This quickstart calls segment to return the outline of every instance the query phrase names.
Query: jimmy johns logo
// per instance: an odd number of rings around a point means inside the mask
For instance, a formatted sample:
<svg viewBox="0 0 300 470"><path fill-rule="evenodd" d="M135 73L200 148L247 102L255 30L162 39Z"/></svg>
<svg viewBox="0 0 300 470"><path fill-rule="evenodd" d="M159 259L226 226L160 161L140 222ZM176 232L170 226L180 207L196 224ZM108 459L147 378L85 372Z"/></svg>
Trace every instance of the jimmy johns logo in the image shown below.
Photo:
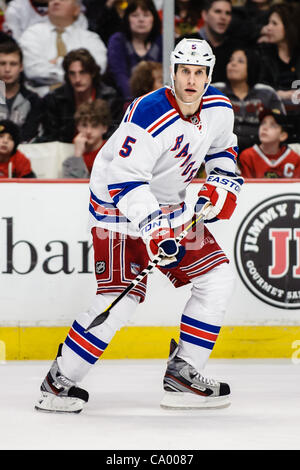
<svg viewBox="0 0 300 470"><path fill-rule="evenodd" d="M282 194L282 195L270 198L264 201L256 207L246 216L238 230L235 242L235 258L238 271L243 282L252 293L265 302L278 308L293 309L300 309L300 196L296 194Z"/></svg>

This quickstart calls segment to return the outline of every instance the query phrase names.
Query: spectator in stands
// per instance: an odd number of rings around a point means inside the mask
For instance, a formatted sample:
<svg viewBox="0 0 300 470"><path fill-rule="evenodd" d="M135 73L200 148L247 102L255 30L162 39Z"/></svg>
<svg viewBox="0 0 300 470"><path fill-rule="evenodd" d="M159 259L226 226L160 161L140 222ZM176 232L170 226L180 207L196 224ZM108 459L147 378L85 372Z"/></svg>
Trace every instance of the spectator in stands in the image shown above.
<svg viewBox="0 0 300 470"><path fill-rule="evenodd" d="M35 178L36 176L32 170L30 161L24 154L17 150L17 148L20 142L19 129L16 124L9 120L2 120L0 123L0 178Z"/></svg>
<svg viewBox="0 0 300 470"><path fill-rule="evenodd" d="M124 14L124 11L127 6L127 2L116 0L84 0L84 4L86 9L85 13L88 19L89 29L97 33L107 46L110 35L122 30L122 18Z"/></svg>
<svg viewBox="0 0 300 470"><path fill-rule="evenodd" d="M65 84L46 95L43 99L44 108L43 133L40 141L53 141L72 142L76 131L74 119L74 113L82 103L91 102L98 98L104 99L109 105L115 126L120 122L123 113L122 102L118 97L115 89L105 84L102 80L100 74L100 69L93 57L87 49L80 49L70 51L65 57L63 63L63 67L65 74Z"/></svg>
<svg viewBox="0 0 300 470"><path fill-rule="evenodd" d="M49 91L49 86L56 87L63 82L63 75L62 62L65 55L71 50L83 47L89 50L101 68L101 72L104 73L107 62L107 52L104 44L97 34L80 27L76 21L80 12L81 0L49 0L48 17L47 21L42 23L38 23L27 28L20 38L20 44L23 50L24 56L24 68L26 77L32 81L33 86L44 86L38 92L43 95Z"/></svg>
<svg viewBox="0 0 300 470"><path fill-rule="evenodd" d="M291 149L285 143L289 136L288 131L289 129L285 115L273 111L267 110L260 116L261 122L259 128L259 145L255 145L250 148L244 150L239 157L239 165L242 176L250 178L300 178L300 156Z"/></svg>
<svg viewBox="0 0 300 470"><path fill-rule="evenodd" d="M175 0L175 8L174 29L176 38L181 37L186 37L187 34L192 34L197 33L199 29L203 26L203 20L201 14L203 4L203 0ZM163 19L163 11L161 8L158 13L162 22Z"/></svg>
<svg viewBox="0 0 300 470"><path fill-rule="evenodd" d="M234 7L232 12L233 14L230 30L231 36L240 40L242 39L247 47L255 47L261 33L262 28L266 25L268 21L269 11L273 3L273 0L246 0L245 5Z"/></svg>
<svg viewBox="0 0 300 470"><path fill-rule="evenodd" d="M270 10L269 20L263 31L267 42L260 45L263 62L263 70L262 79L274 88L285 104L287 114L297 114L299 117L299 103L293 103L292 98L294 92L293 83L300 79L300 44L299 25L295 18L297 18L297 11L293 5L287 4L276 4Z"/></svg>
<svg viewBox="0 0 300 470"><path fill-rule="evenodd" d="M131 99L131 94L129 82L133 67L143 60L149 60L157 62L162 62L162 48L161 25L159 17L155 6L152 0L132 0L126 9L123 20L123 31L113 34L110 38L108 44L108 61L109 71L116 86L120 92L124 100L127 101Z"/></svg>
<svg viewBox="0 0 300 470"><path fill-rule="evenodd" d="M192 34L197 32L203 25L203 20L201 14L202 9L203 5L203 1L195 0L175 0L175 37L181 37L187 34Z"/></svg>
<svg viewBox="0 0 300 470"><path fill-rule="evenodd" d="M5 21L3 25L3 30L11 35L15 40L19 40L23 32L30 26L36 23L47 21L48 7L48 0L12 0L8 5L5 14ZM85 16L81 13L78 17L77 22L78 20L79 25L86 29L88 26L88 22Z"/></svg>
<svg viewBox="0 0 300 470"><path fill-rule="evenodd" d="M5 0L0 0L0 31L2 31L3 30L4 16L6 8L6 4Z"/></svg>
<svg viewBox="0 0 300 470"><path fill-rule="evenodd" d="M0 30L0 44L2 44L4 42L10 41L14 39L8 34Z"/></svg>
<svg viewBox="0 0 300 470"><path fill-rule="evenodd" d="M238 144L240 151L251 146L258 141L259 116L263 109L276 109L280 112L285 113L283 104L273 88L265 84L259 83L260 69L260 62L258 53L254 49L237 48L232 54L226 67L226 81L212 84L227 96L231 101L235 116L234 131L238 139Z"/></svg>
<svg viewBox="0 0 300 470"><path fill-rule="evenodd" d="M197 34L187 35L184 37L191 38L205 39L211 46L216 57L216 63L214 68L212 80L215 82L225 81L226 77L225 68L233 49L237 47L237 39L233 40L228 33L231 22L232 14L232 9L231 0L205 0L202 12L202 17L204 21L203 27L199 30ZM242 46L242 43L238 45Z"/></svg>
<svg viewBox="0 0 300 470"><path fill-rule="evenodd" d="M9 119L19 126L20 130L20 141L23 143L30 142L38 136L42 117L42 99L35 93L30 90L24 85L23 62L23 56L22 51L15 41L8 41L0 44L0 80L4 82L5 86L5 95L3 100L0 100L0 119Z"/></svg>
<svg viewBox="0 0 300 470"><path fill-rule="evenodd" d="M158 62L148 61L142 61L134 67L130 80L130 87L133 99L155 90L163 86L163 71L162 64Z"/></svg>
<svg viewBox="0 0 300 470"><path fill-rule="evenodd" d="M99 151L106 141L104 137L110 125L111 118L109 106L104 100L97 100L93 102L81 104L75 114L75 121L77 130L77 134L74 140L74 156L68 157L63 163L63 171L62 173L64 178L89 178L95 158Z"/></svg>
<svg viewBox="0 0 300 470"><path fill-rule="evenodd" d="M131 98L130 100L124 103L124 112L132 101L134 99L157 89L163 86L163 68L161 62L145 61L141 61L133 68L129 83L130 84Z"/></svg>

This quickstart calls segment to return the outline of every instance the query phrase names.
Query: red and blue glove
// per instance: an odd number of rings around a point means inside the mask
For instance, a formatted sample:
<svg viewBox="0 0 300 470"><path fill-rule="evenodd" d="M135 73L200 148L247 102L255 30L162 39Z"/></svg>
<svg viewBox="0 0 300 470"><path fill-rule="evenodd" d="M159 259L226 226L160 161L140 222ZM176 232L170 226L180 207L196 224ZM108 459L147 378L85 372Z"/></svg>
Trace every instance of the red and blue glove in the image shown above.
<svg viewBox="0 0 300 470"><path fill-rule="evenodd" d="M163 216L160 216L147 224L142 230L142 234L147 250L150 259L153 260L153 258L159 254L163 254L164 256L162 260L158 263L160 267L167 268L172 268L177 266L182 259L185 253L185 247L178 243L177 244L173 230L170 226L167 218Z"/></svg>
<svg viewBox="0 0 300 470"><path fill-rule="evenodd" d="M228 219L232 216L237 204L237 198L244 180L239 176L234 173L228 172L218 169L211 172L208 176L205 183L200 190L198 194L198 200L194 209L195 213L198 214L206 202L211 202L212 206L205 219L204 222L208 223L223 219Z"/></svg>

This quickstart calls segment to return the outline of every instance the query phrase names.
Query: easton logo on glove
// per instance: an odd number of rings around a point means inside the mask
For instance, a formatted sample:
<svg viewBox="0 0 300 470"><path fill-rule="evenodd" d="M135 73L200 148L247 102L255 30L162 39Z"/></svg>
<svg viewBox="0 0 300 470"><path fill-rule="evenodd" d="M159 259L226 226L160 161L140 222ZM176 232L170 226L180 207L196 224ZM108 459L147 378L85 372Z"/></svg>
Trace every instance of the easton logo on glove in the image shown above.
<svg viewBox="0 0 300 470"><path fill-rule="evenodd" d="M241 189L241 187L244 181L242 177L237 176L235 173L213 170L208 176L206 182L202 187L198 194L198 200L194 209L196 214L200 212L204 204L208 201L212 203L212 207L205 219L204 222L214 222L221 219L228 219L232 216L237 204L237 197Z"/></svg>

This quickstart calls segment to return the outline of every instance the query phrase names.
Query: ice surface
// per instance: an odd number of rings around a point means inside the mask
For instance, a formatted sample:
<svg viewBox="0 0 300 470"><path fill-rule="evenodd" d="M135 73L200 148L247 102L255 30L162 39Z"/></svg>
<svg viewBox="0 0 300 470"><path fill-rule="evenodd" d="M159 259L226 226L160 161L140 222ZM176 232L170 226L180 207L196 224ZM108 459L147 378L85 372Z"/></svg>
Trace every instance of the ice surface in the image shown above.
<svg viewBox="0 0 300 470"><path fill-rule="evenodd" d="M300 365L293 364L290 360L210 360L205 375L229 382L232 392L232 403L229 408L216 410L162 410L159 405L162 395L162 379L165 369L165 360L103 360L98 362L80 385L90 392L90 401L81 413L72 415L42 413L34 410L34 405L39 395L39 386L50 366L49 361L8 361L0 367L0 450L23 449L59 449L131 450L224 449L300 449Z"/></svg>

